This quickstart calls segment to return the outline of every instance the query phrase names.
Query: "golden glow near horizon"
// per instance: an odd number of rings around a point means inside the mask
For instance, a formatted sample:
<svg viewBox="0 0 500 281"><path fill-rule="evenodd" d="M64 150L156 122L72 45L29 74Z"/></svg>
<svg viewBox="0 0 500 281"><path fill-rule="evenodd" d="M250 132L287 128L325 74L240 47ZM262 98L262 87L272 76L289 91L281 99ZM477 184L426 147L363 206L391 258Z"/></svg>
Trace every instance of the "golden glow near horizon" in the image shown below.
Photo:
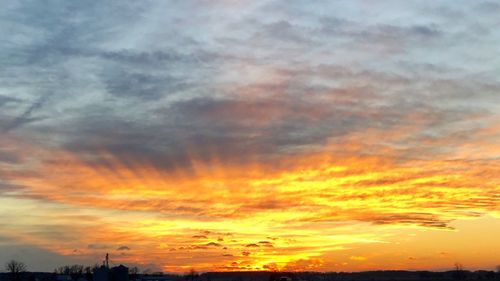
<svg viewBox="0 0 500 281"><path fill-rule="evenodd" d="M498 202L500 165L455 161L417 160L400 165L387 158L364 157L335 159L323 154L281 160L282 168L260 166L256 163L242 165L202 164L193 158L193 171L188 174L181 170L165 173L148 166L125 166L109 157L105 166L87 164L61 152L56 163L41 166L43 177L17 177L13 171L11 182L31 188L20 198L3 198L3 212L14 221L19 203L27 207L20 212L31 213L39 204L34 199L44 198L53 202L37 210L36 215L20 219L5 229L3 233L58 254L92 260L107 252L112 252L116 262L147 266L154 263L163 271L183 272L191 268L199 270L343 270L448 268L455 260L476 268L494 265L494 250L497 245L499 206ZM61 239L54 233L33 232L31 228L41 220L49 220L66 239ZM472 248L482 255L473 255L470 237L485 237ZM67 216L63 215L69 207L72 211Z"/></svg>
<svg viewBox="0 0 500 281"><path fill-rule="evenodd" d="M25 261L31 270L51 271L56 266L78 263L89 265L99 263L107 252L113 262L164 272L269 270L351 271L383 269L450 269L458 261L467 269L492 269L500 263L500 111L499 4L484 0L462 1L459 6L451 1L282 1L264 0L242 1L219 0L153 1L11 1L0 9L0 95L0 265L13 257Z"/></svg>

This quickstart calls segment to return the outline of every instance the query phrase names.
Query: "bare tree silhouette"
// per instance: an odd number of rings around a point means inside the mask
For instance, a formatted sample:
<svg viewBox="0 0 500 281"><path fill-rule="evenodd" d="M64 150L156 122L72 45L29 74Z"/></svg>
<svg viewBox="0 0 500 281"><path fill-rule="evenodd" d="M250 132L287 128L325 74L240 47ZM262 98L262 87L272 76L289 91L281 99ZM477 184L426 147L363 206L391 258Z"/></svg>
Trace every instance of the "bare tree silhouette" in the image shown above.
<svg viewBox="0 0 500 281"><path fill-rule="evenodd" d="M93 275L100 267L100 266L99 264L95 264L91 267L91 271Z"/></svg>
<svg viewBox="0 0 500 281"><path fill-rule="evenodd" d="M199 275L198 274L195 270L196 269L191 268L189 272L185 275L185 279L189 281L193 281L197 278L198 278Z"/></svg>
<svg viewBox="0 0 500 281"><path fill-rule="evenodd" d="M90 266L86 266L83 271L84 271L84 275L86 280L90 281L92 280L92 276L93 272L92 271L92 267Z"/></svg>
<svg viewBox="0 0 500 281"><path fill-rule="evenodd" d="M74 264L76 265L70 265L62 266L54 270L55 273L59 274L70 275L73 280L76 280L84 275L85 267L82 265Z"/></svg>
<svg viewBox="0 0 500 281"><path fill-rule="evenodd" d="M454 263L455 271L453 275L454 279L461 280L465 278L465 273L464 268L462 264L458 262Z"/></svg>
<svg viewBox="0 0 500 281"><path fill-rule="evenodd" d="M139 272L139 268L135 266L131 268L130 269L129 271L130 277L131 280L136 280L138 277Z"/></svg>
<svg viewBox="0 0 500 281"><path fill-rule="evenodd" d="M22 262L14 260L10 260L12 261L7 262L5 266L6 271L10 273L11 275L12 281L20 281L21 279L21 274L27 270L27 266Z"/></svg>

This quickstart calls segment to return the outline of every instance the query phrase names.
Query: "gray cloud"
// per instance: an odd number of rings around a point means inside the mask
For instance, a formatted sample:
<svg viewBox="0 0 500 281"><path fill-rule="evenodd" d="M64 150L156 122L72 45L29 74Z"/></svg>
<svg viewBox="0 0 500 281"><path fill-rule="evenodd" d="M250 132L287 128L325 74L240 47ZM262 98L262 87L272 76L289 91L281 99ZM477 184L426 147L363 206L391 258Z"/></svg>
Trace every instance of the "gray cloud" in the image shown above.
<svg viewBox="0 0 500 281"><path fill-rule="evenodd" d="M34 245L19 245L15 239L0 237L0 263L4 264L6 262L12 259L22 260L27 266L29 270L34 272L41 271L47 271L67 263L77 263L78 261L72 257L64 256L60 255Z"/></svg>
<svg viewBox="0 0 500 281"><path fill-rule="evenodd" d="M117 251L128 251L131 249L127 246L121 246L117 248Z"/></svg>
<svg viewBox="0 0 500 281"><path fill-rule="evenodd" d="M22 191L27 188L24 186L17 185L6 183L2 183L4 182L0 181L0 193L2 196L6 196L7 193Z"/></svg>
<svg viewBox="0 0 500 281"><path fill-rule="evenodd" d="M6 151L0 150L0 162L12 164L19 163L21 160L21 156L14 152L10 151Z"/></svg>
<svg viewBox="0 0 500 281"><path fill-rule="evenodd" d="M423 4L404 2L373 5L368 9L358 2L355 9L341 2L303 5L299 2L254 1L243 9L218 3L177 1L159 2L112 2L101 3L56 1L36 2L13 1L0 12L0 32L5 35L0 45L0 132L5 135L0 152L0 175L6 175L16 168L25 169L61 160L24 151L26 147L38 146L41 151L64 151L93 166L112 167L114 163L101 155L111 155L123 165L132 169L143 165L164 172L179 170L193 173L192 158L210 164L216 160L229 164L254 161L272 167L281 165L280 159L291 154L308 153L338 147L338 151L326 151L332 155L344 153L354 157L367 154L384 155L389 150L395 152L397 160L403 161L423 156L450 158L465 144L482 145L477 140L498 141L498 134L485 136L478 134L498 122L500 81L498 77L498 48L500 36L495 28L497 3L482 1L460 5L445 5L428 1ZM384 214L366 219L381 224L393 221L441 227L448 222L425 214ZM160 200L147 208L168 212L203 215L204 210L196 206L174 206ZM253 209L271 210L284 207L269 199L242 206L240 210ZM26 189L2 179L0 194ZM360 145L355 151L345 151L343 147L355 141ZM25 196L32 198L44 197L26 192ZM144 202L137 200L129 203L144 206ZM43 176L31 170L31 176ZM403 15L396 20L393 13ZM30 143L20 145L19 139ZM88 245L98 249L103 245Z"/></svg>
<svg viewBox="0 0 500 281"><path fill-rule="evenodd" d="M26 109L18 116L17 116L3 128L2 133L7 133L10 131L29 123L41 120L44 118L40 117L33 117L33 113L40 109L43 105L50 97L50 95L44 95L35 101Z"/></svg>
<svg viewBox="0 0 500 281"><path fill-rule="evenodd" d="M87 245L87 248L90 249L94 249L101 250L108 249L112 248L112 245L105 244L101 244L97 243L95 244L91 244Z"/></svg>
<svg viewBox="0 0 500 281"><path fill-rule="evenodd" d="M5 106L9 106L7 105L14 104L20 102L20 100L16 98L7 96L1 96L0 94L0 108L1 108Z"/></svg>

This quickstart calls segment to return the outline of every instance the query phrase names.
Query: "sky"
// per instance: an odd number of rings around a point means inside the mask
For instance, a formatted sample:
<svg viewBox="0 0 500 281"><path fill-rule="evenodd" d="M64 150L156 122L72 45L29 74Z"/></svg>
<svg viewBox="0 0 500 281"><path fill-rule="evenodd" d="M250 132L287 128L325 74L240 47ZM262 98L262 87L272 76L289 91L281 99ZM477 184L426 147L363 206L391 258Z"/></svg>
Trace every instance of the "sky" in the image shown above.
<svg viewBox="0 0 500 281"><path fill-rule="evenodd" d="M62 264L99 264L108 252L112 263L138 267L142 270L171 272L264 270L357 271L378 269L449 270L458 262L466 269L494 269L500 262L500 67L500 5L499 1L425 0L280 1L272 0L62 1L34 1L5 0L0 11L0 241L0 265L13 258L25 262L30 270L51 271Z"/></svg>

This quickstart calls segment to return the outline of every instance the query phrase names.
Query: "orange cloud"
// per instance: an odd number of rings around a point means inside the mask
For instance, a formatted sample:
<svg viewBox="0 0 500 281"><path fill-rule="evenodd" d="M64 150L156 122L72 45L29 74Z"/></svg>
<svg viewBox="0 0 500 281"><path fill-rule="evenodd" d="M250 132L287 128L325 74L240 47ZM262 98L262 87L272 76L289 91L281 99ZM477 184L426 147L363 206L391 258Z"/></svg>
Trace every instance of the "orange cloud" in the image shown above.
<svg viewBox="0 0 500 281"><path fill-rule="evenodd" d="M372 245L392 243L401 229L412 232L416 230L454 231L453 221L499 214L500 164L485 160L444 160L434 159L401 161L395 151L385 155L348 155L357 146L353 143L342 147L332 143L330 151L285 156L269 163L253 162L236 165L216 158L209 161L191 158L191 167L166 170L142 162L126 163L103 151L98 156L99 160L83 158L67 152L37 151L40 160L24 170L12 169L4 174L10 183L24 188L10 193L5 204L12 205L18 202L43 202L49 207L37 217L25 219L5 229L3 233L60 254L86 260L98 260L103 253L112 251L115 261L145 266L156 263L160 269L178 272L186 271L188 265L201 270L324 270L342 263L365 262L363 254L346 255L342 262L331 253L342 253ZM52 231L34 231L37 218L51 225ZM370 258L374 268L381 265L381 260ZM129 251L115 251L126 244ZM352 270L361 265L350 265ZM424 265L426 260L418 259Z"/></svg>

